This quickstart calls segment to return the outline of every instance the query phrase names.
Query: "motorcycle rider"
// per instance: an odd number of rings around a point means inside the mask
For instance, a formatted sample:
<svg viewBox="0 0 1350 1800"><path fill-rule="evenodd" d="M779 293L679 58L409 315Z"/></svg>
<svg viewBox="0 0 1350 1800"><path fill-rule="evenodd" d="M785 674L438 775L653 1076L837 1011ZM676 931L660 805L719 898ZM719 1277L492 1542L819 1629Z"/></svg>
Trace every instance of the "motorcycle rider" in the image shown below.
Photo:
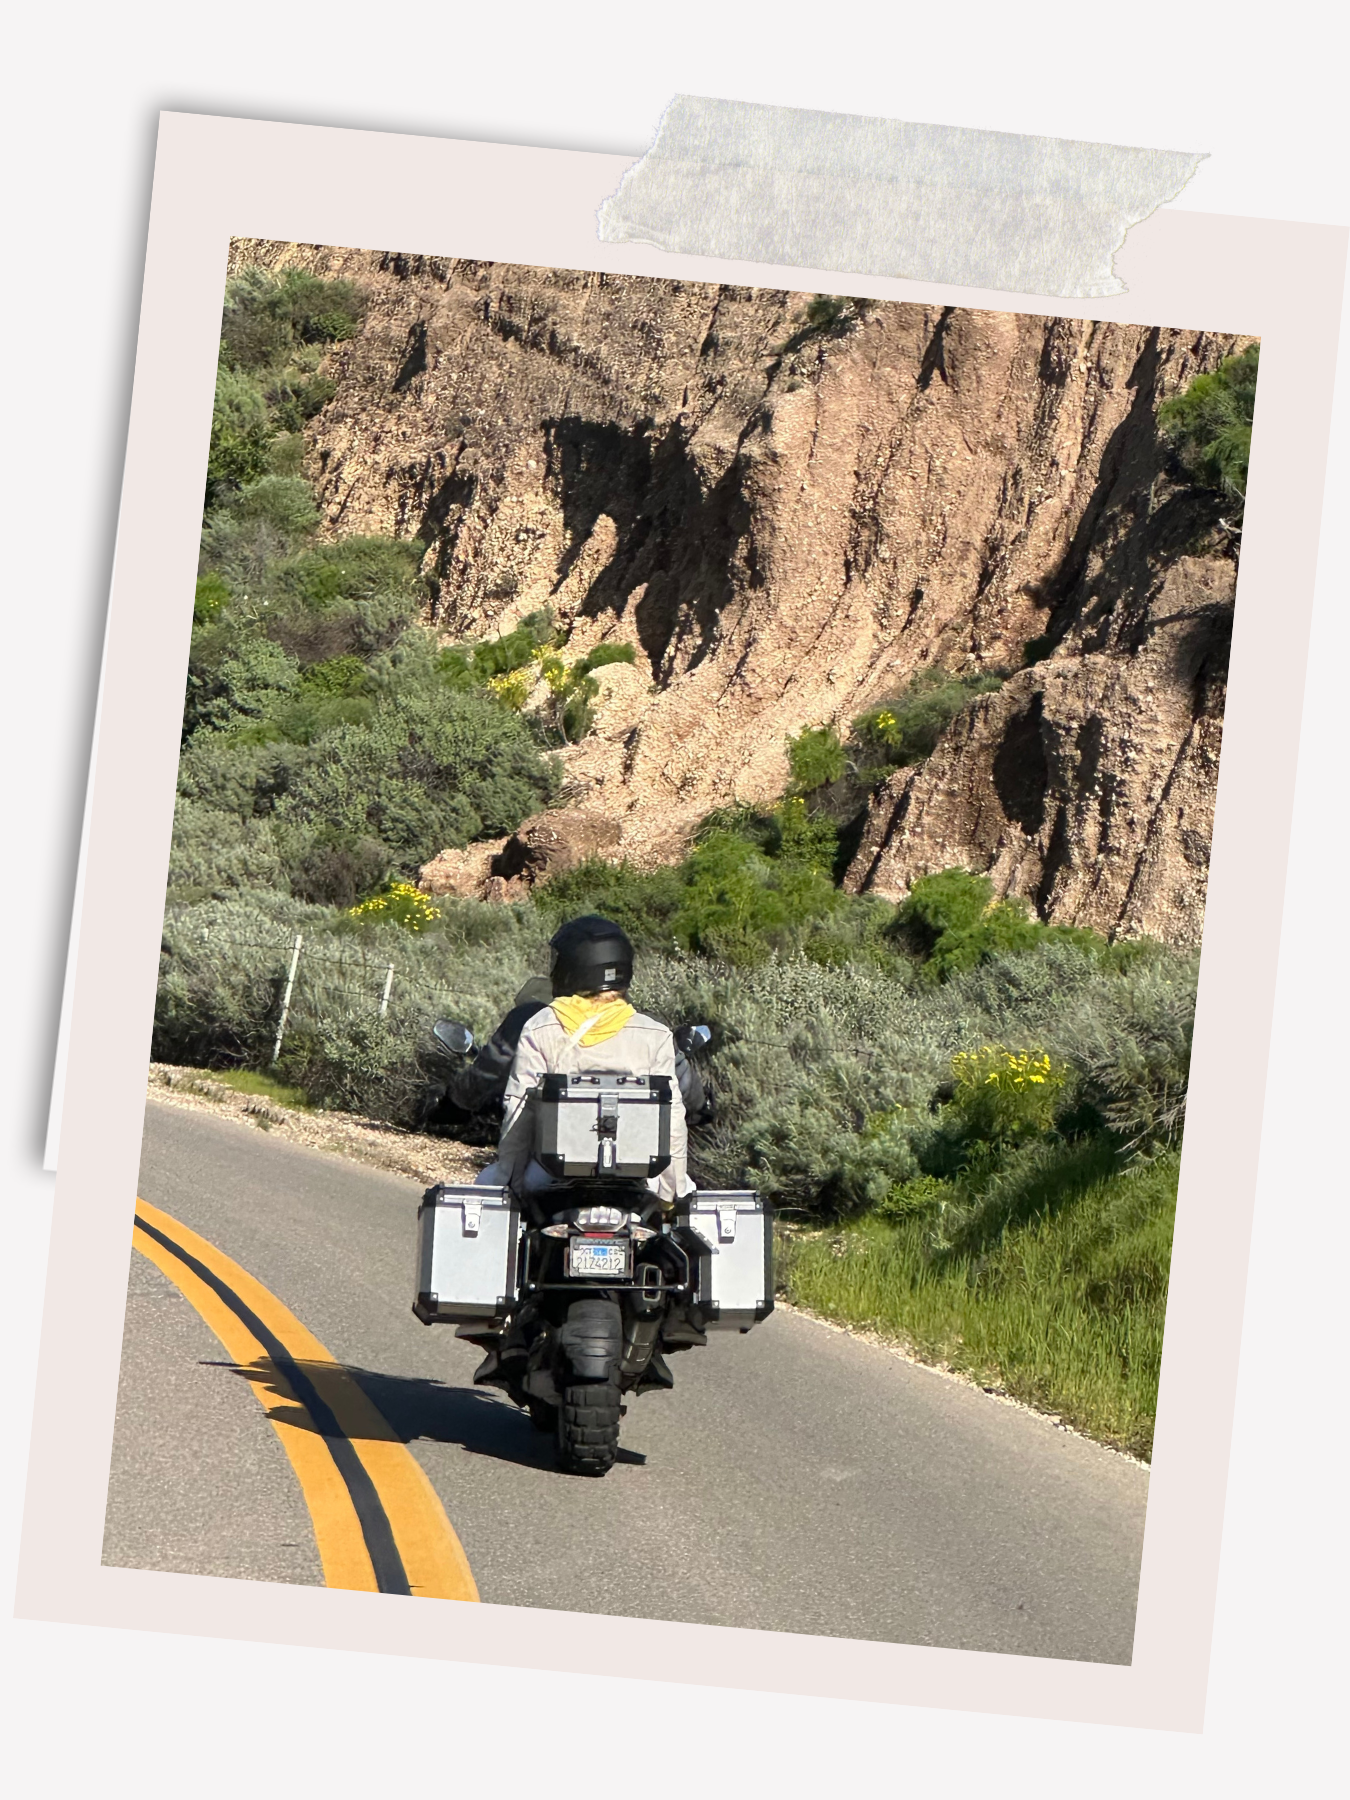
<svg viewBox="0 0 1350 1800"><path fill-rule="evenodd" d="M627 998L633 970L633 945L619 926L596 915L586 915L564 924L551 940L551 1002L533 1014L523 1025L505 1092L505 1116L496 1161L478 1176L479 1183L506 1182L530 1192L552 1180L534 1158L534 1120L526 1098L546 1073L588 1071L664 1075L671 1079L670 1164L651 1184L667 1205L694 1188L687 1174L687 1132L685 1107L677 1074L675 1041L669 1027L633 1008Z"/></svg>
<svg viewBox="0 0 1350 1800"><path fill-rule="evenodd" d="M547 977L531 977L522 987L505 1017L471 1062L426 1093L418 1128L458 1127L503 1101L521 1034L528 1021L550 1004L555 989ZM711 1088L675 1034L675 1070L688 1125L707 1124L714 1115Z"/></svg>

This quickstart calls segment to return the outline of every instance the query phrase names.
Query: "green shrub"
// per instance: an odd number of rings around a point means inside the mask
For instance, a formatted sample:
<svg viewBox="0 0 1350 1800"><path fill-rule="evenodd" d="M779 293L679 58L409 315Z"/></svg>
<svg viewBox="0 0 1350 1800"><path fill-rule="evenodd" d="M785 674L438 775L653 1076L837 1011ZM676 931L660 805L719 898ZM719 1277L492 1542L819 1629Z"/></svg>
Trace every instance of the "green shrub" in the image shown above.
<svg viewBox="0 0 1350 1800"><path fill-rule="evenodd" d="M738 805L717 810L704 817L695 833L696 846L720 835L735 837L769 858L803 864L823 874L831 874L837 856L839 832L835 819L800 795L789 795L775 805L764 809Z"/></svg>
<svg viewBox="0 0 1350 1800"><path fill-rule="evenodd" d="M355 654L348 654L309 666L301 671L298 684L300 691L328 697L349 697L361 694L368 684L368 674L365 662Z"/></svg>
<svg viewBox="0 0 1350 1800"><path fill-rule="evenodd" d="M281 740L300 745L312 745L341 725L364 726L371 724L375 716L375 701L360 694L325 694L308 690L301 686L293 696L271 708L265 724L254 729L271 741Z"/></svg>
<svg viewBox="0 0 1350 1800"><path fill-rule="evenodd" d="M304 444L294 436L335 391L332 381L316 371L324 346L354 333L364 312L364 300L350 282L327 281L294 269L276 276L251 268L227 284L208 466L206 505L215 509L239 490L267 476L297 477Z"/></svg>
<svg viewBox="0 0 1350 1800"><path fill-rule="evenodd" d="M368 535L347 537L335 543L320 544L304 551L276 573L279 595L292 596L310 610L322 612L346 603L372 600L390 595L405 596L413 605L408 609L407 618L425 599L425 585L418 574L424 550L420 542Z"/></svg>
<svg viewBox="0 0 1350 1800"><path fill-rule="evenodd" d="M187 732L200 730L221 731L267 717L280 698L295 691L300 673L296 660L272 640L256 634L240 634L232 638L193 647L196 654L190 657L185 719Z"/></svg>
<svg viewBox="0 0 1350 1800"><path fill-rule="evenodd" d="M300 668L295 686L269 704L265 713L265 725L253 734L274 742L279 740L306 746L341 725L368 725L375 715L376 700L368 693L371 685L369 666L359 656L348 654Z"/></svg>
<svg viewBox="0 0 1350 1800"><path fill-rule="evenodd" d="M368 725L341 725L323 735L277 807L279 815L297 823L323 823L352 838L371 837L390 846L398 872L408 876L448 846L462 846L477 837L504 835L553 797L557 784L557 771L542 755L525 722L484 695L456 692L435 702L414 696L378 707Z"/></svg>
<svg viewBox="0 0 1350 1800"><path fill-rule="evenodd" d="M670 865L643 872L627 861L615 863L589 858L570 871L550 877L535 890L535 904L553 927L570 917L591 912L610 919L622 927L639 950L669 950L675 947L674 921L684 901L685 889L680 870Z"/></svg>
<svg viewBox="0 0 1350 1800"><path fill-rule="evenodd" d="M322 409L338 390L336 384L329 376L289 373L268 383L265 393L274 430L288 440L301 432L304 425Z"/></svg>
<svg viewBox="0 0 1350 1800"><path fill-rule="evenodd" d="M220 895L235 890L284 889L287 881L284 866L269 825L263 820L222 811L180 796L175 811L168 878L169 889L193 889L202 894Z"/></svg>
<svg viewBox="0 0 1350 1800"><path fill-rule="evenodd" d="M207 807L245 818L269 814L309 755L304 748L274 741L262 741L239 734L201 730L189 738L179 756L178 793L185 798L201 802Z"/></svg>
<svg viewBox="0 0 1350 1800"><path fill-rule="evenodd" d="M341 599L326 607L312 608L283 601L263 612L263 626L267 634L290 652L303 667L352 655L360 656L367 664L370 688L396 689L405 677L428 693L445 685L439 680L420 679L431 674L422 655L413 653L409 640L420 635L414 621L421 604L414 596L395 592L357 600Z"/></svg>
<svg viewBox="0 0 1350 1800"><path fill-rule="evenodd" d="M577 674L575 669L561 695L561 708L558 718L562 739L567 743L579 743L590 731L594 722L593 702L600 692L599 685L590 676Z"/></svg>
<svg viewBox="0 0 1350 1800"><path fill-rule="evenodd" d="M1029 948L1036 942L1037 926L1027 915L1025 903L1014 899L994 901L992 880L954 867L916 880L896 913L897 937L922 957L932 978L941 980L960 970L969 969L995 953Z"/></svg>
<svg viewBox="0 0 1350 1800"><path fill-rule="evenodd" d="M828 879L828 848L808 820L797 824L790 814L786 834L776 843L777 855L766 855L753 838L716 825L704 831L683 864L647 872L594 860L547 881L537 890L537 901L555 919L591 911L616 920L640 947L685 949L738 966L760 963L779 950L806 946L819 926L849 904ZM871 904L860 903L869 924L874 920Z"/></svg>
<svg viewBox="0 0 1350 1800"><path fill-rule="evenodd" d="M208 463L206 502L208 507L218 505L230 492L266 473L273 428L266 402L258 386L249 376L224 364L217 371Z"/></svg>
<svg viewBox="0 0 1350 1800"><path fill-rule="evenodd" d="M893 938L922 959L929 979L945 980L958 971L968 970L999 954L1027 950L1041 943L1057 942L1076 945L1086 953L1122 969L1152 951L1144 943L1111 945L1087 928L1044 925L1031 916L1028 903L1022 897L1010 895L995 901L991 878L954 867L917 879L895 914Z"/></svg>
<svg viewBox="0 0 1350 1800"><path fill-rule="evenodd" d="M1070 1071L1042 1050L1012 1051L1001 1045L983 1045L958 1053L951 1061L956 1084L949 1108L968 1137L987 1143L1009 1142L1043 1134L1053 1126L1058 1101Z"/></svg>
<svg viewBox="0 0 1350 1800"><path fill-rule="evenodd" d="M269 1067L281 996L297 930L305 935L279 1075L316 1101L408 1123L435 1059L429 1027L438 1016L462 1017L483 1037L496 1027L525 978L547 968L546 931L532 910L449 900L438 902L441 915L425 933L411 935L393 924L354 920L274 895L250 894L189 905L171 902L166 912L153 1052L158 1060L208 1067ZM397 969L385 1021L378 1014L389 963Z"/></svg>
<svg viewBox="0 0 1350 1800"><path fill-rule="evenodd" d="M817 295L806 306L803 316L806 323L814 330L828 330L840 322L849 311L849 301L842 297L831 295Z"/></svg>
<svg viewBox="0 0 1350 1800"><path fill-rule="evenodd" d="M294 937L293 922L298 911L275 895L249 894L187 906L169 905L166 911L152 1050L155 1060L204 1067L266 1063L275 1033L279 998Z"/></svg>
<svg viewBox="0 0 1350 1800"><path fill-rule="evenodd" d="M933 1214L945 1205L952 1192L951 1184L931 1175L921 1174L892 1184L877 1203L875 1210L878 1217L890 1223Z"/></svg>
<svg viewBox="0 0 1350 1800"><path fill-rule="evenodd" d="M305 439L298 429L288 429L283 426L280 435L273 437L267 446L267 473L291 477L301 476L303 472L303 463L307 448Z"/></svg>
<svg viewBox="0 0 1350 1800"><path fill-rule="evenodd" d="M425 931L440 917L440 910L428 895L407 881L390 881L383 889L349 910L349 917L397 925L405 930L419 933Z"/></svg>
<svg viewBox="0 0 1350 1800"><path fill-rule="evenodd" d="M1214 372L1197 375L1185 390L1163 402L1158 411L1159 427L1176 448L1180 463L1193 480L1242 502L1246 492L1255 397L1259 366L1259 344L1251 344L1242 354L1225 358Z"/></svg>
<svg viewBox="0 0 1350 1800"><path fill-rule="evenodd" d="M845 771L845 756L843 747L833 727L808 728L788 740L788 756L792 783L790 793L804 795L839 779Z"/></svg>
<svg viewBox="0 0 1350 1800"><path fill-rule="evenodd" d="M301 345L318 345L346 339L357 331L365 310L364 298L351 282L325 279L294 268L275 274L251 267L228 282L222 324L222 353L232 367L258 371L288 360Z"/></svg>
<svg viewBox="0 0 1350 1800"><path fill-rule="evenodd" d="M1125 965L1110 987L1114 1007L1108 1012L1095 1003L1096 989L1089 989L1064 1021L1061 1040L1078 1071L1082 1099L1134 1157L1146 1158L1178 1145L1184 1123L1196 993L1196 960L1161 953L1153 946L1153 954Z"/></svg>
<svg viewBox="0 0 1350 1800"><path fill-rule="evenodd" d="M822 876L831 877L838 849L838 829L834 821L824 812L813 812L802 796L790 796L772 810L771 819L776 828L776 836L766 847L766 853L786 863L798 864Z"/></svg>
<svg viewBox="0 0 1350 1800"><path fill-rule="evenodd" d="M738 964L760 962L776 948L787 948L797 930L835 911L844 902L828 877L803 859L767 857L739 835L714 831L698 842L682 867L686 897L672 924L676 939L682 946Z"/></svg>
<svg viewBox="0 0 1350 1800"><path fill-rule="evenodd" d="M296 899L317 906L350 911L357 903L383 888L390 879L394 856L389 846L370 836L344 833L330 824L298 825L282 819L274 822L274 835L285 870L287 888Z"/></svg>
<svg viewBox="0 0 1350 1800"><path fill-rule="evenodd" d="M260 600L268 598L274 566L290 556L312 531L318 516L312 505L305 482L266 474L208 514L202 531L200 569L218 573L235 594Z"/></svg>
<svg viewBox="0 0 1350 1800"><path fill-rule="evenodd" d="M228 603L232 596L228 585L218 573L209 572L197 578L194 599L194 625L200 626L211 623Z"/></svg>
<svg viewBox="0 0 1350 1800"><path fill-rule="evenodd" d="M301 540L315 528L319 518L308 483L301 478L268 474L242 488L230 508L230 516L237 521L257 521L270 525L284 542Z"/></svg>
<svg viewBox="0 0 1350 1800"><path fill-rule="evenodd" d="M558 634L548 609L540 609L524 618L512 631L497 638L476 644L468 651L468 664L477 680L484 683L493 677L511 673L528 665L544 649L557 647Z"/></svg>
<svg viewBox="0 0 1350 1800"><path fill-rule="evenodd" d="M601 667L622 663L634 665L636 654L633 645L626 643L602 642L593 648L576 666L577 672L586 675Z"/></svg>
<svg viewBox="0 0 1350 1800"><path fill-rule="evenodd" d="M799 348L814 337L839 337L848 335L862 323L876 303L863 298L821 294L813 297L798 316L798 327L779 349L779 355Z"/></svg>
<svg viewBox="0 0 1350 1800"><path fill-rule="evenodd" d="M991 673L957 676L938 667L918 671L900 696L874 706L854 720L851 729L863 758L890 768L910 765L930 756L945 728L976 696L999 690L1007 676Z"/></svg>

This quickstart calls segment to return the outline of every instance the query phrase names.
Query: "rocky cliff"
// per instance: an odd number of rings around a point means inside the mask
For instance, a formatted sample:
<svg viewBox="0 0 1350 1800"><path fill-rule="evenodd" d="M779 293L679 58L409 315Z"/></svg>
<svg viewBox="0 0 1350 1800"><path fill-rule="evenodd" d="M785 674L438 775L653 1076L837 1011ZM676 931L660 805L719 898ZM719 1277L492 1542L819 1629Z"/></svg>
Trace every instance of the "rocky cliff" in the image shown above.
<svg viewBox="0 0 1350 1800"><path fill-rule="evenodd" d="M1220 334L907 305L816 301L804 294L247 241L234 245L233 263L295 264L357 281L371 296L364 328L328 359L337 394L312 423L309 465L330 535L386 531L426 542L434 624L452 638L499 630L545 603L570 631L569 658L606 639L632 644L637 661L603 668L595 731L567 752L566 804L616 854L647 863L678 855L695 822L717 805L772 800L787 782L785 740L806 725L847 722L924 667L1016 669L1031 639L1048 654L956 719L927 763L897 775L874 800L848 885L898 895L924 871L954 863L992 872L1000 889L1030 896L1046 918L1190 942L1199 934L1235 569L1231 541L1212 499L1171 483L1155 423L1158 402L1248 340Z"/></svg>

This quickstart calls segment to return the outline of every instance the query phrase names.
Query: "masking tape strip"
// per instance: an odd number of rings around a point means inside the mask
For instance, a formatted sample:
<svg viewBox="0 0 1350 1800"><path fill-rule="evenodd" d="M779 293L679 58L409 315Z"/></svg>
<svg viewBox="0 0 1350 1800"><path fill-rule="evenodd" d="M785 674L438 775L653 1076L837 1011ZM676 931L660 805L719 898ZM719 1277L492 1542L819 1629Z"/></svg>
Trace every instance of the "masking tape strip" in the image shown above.
<svg viewBox="0 0 1350 1800"><path fill-rule="evenodd" d="M1111 266L1129 228L1179 193L1205 155L866 117L678 94L661 119L653 145L598 210L600 240L643 243L674 252L1065 297L1100 297L1127 291Z"/></svg>

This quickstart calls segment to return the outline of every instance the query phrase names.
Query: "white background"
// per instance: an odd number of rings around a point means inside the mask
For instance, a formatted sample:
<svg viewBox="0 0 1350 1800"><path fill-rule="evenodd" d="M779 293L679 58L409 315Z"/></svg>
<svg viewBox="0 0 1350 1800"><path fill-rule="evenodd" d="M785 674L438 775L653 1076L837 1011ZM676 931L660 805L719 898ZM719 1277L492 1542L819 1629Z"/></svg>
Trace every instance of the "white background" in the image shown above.
<svg viewBox="0 0 1350 1800"><path fill-rule="evenodd" d="M815 6L700 0L677 7L514 4L295 5L293 0L175 7L65 5L10 25L7 49L3 480L5 830L6 1174L4 1593L11 1593L53 1182L40 1163L129 395L157 110L172 109L639 154L674 91L1213 153L1180 202L1189 209L1350 223L1344 135L1344 51L1329 9L1304 1L1257 9L1184 0L1091 8L1076 0ZM6 1621L4 1754L22 1792L58 1795L134 1783L142 1793L314 1790L341 1795L433 1782L466 1791L535 1785L563 1795L613 1785L788 1792L939 1784L946 1795L1228 1795L1328 1792L1345 1770L1334 1722L1344 1709L1340 1352L1347 1188L1340 1145L1347 1089L1340 1017L1345 1004L1343 675L1349 656L1343 524L1350 453L1350 360L1343 347L1296 816L1207 1726L1200 1737L633 1683L597 1684L468 1666ZM616 1750L574 1748L584 1719Z"/></svg>

